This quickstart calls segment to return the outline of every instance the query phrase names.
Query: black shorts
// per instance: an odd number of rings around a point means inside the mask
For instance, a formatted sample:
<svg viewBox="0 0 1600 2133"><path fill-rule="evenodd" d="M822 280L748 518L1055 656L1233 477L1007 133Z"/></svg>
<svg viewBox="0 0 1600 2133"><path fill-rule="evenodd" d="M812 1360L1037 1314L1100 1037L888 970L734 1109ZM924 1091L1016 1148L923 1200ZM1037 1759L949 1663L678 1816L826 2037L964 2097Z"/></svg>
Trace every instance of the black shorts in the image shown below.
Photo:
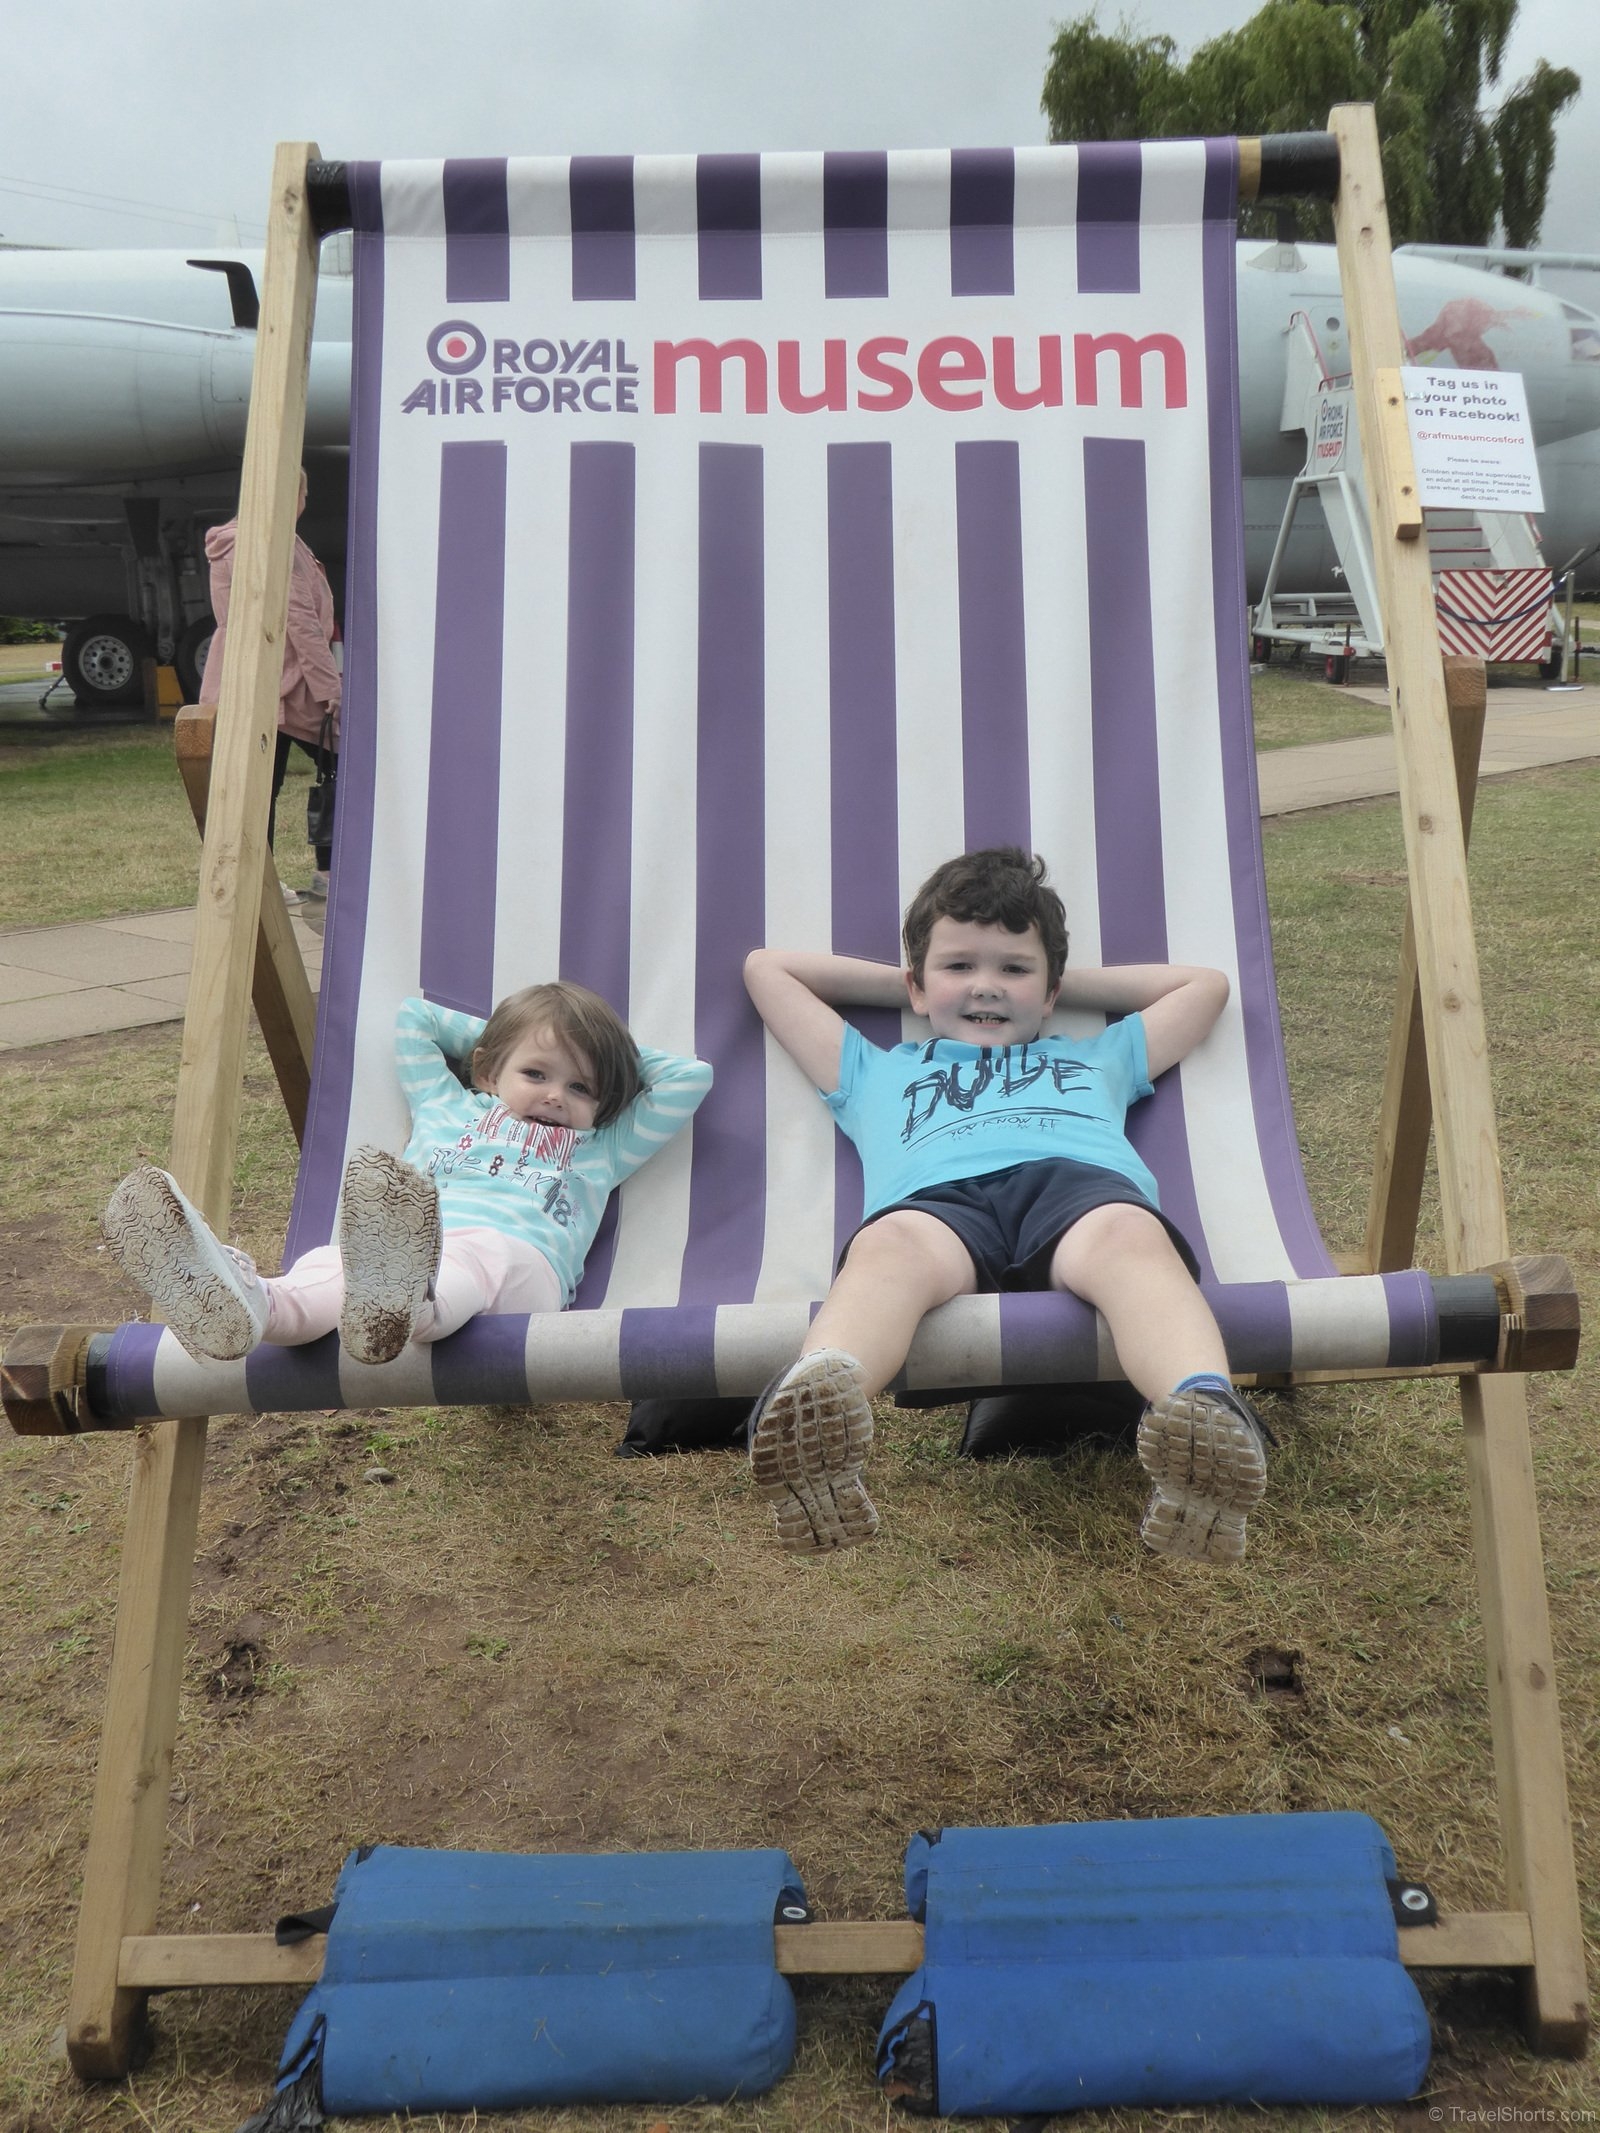
<svg viewBox="0 0 1600 2133"><path fill-rule="evenodd" d="M931 1214L958 1235L974 1263L978 1293L1048 1288L1050 1263L1062 1235L1085 1215L1103 1204L1130 1204L1148 1211L1165 1227L1190 1274L1199 1280L1199 1265L1185 1237L1133 1182L1116 1171L1066 1158L1025 1162L990 1174L929 1186L869 1216L861 1228L903 1209Z"/></svg>

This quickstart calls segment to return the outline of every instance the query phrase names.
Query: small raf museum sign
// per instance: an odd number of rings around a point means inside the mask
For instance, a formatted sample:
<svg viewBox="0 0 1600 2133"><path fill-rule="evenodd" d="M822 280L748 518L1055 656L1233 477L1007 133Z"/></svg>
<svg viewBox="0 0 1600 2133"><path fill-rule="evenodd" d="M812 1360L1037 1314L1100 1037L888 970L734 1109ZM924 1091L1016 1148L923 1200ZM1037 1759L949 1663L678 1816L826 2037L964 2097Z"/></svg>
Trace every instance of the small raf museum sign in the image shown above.
<svg viewBox="0 0 1600 2133"><path fill-rule="evenodd" d="M1523 380L1521 373L1407 366L1401 372L1420 498L1423 507L1538 513L1544 505Z"/></svg>

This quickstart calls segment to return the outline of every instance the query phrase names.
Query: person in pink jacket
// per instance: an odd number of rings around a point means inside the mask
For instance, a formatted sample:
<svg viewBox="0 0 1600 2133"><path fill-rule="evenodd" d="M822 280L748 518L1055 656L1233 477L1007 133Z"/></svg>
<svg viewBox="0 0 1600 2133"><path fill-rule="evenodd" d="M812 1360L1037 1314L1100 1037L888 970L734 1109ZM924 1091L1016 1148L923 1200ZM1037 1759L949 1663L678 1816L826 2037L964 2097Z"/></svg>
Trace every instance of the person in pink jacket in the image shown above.
<svg viewBox="0 0 1600 2133"><path fill-rule="evenodd" d="M332 718L331 739L336 750L342 679L331 650L335 627L333 599L324 569L305 541L296 535L292 560L268 840L273 844L276 806L292 744L317 761L326 718ZM211 603L217 626L207 657L198 698L202 704L218 702L238 526L236 518L208 532L204 547L210 567ZM315 847L316 874L309 894L326 897L332 842ZM301 468L296 517L304 512L307 498L307 476ZM293 891L285 888L285 901L298 901Z"/></svg>

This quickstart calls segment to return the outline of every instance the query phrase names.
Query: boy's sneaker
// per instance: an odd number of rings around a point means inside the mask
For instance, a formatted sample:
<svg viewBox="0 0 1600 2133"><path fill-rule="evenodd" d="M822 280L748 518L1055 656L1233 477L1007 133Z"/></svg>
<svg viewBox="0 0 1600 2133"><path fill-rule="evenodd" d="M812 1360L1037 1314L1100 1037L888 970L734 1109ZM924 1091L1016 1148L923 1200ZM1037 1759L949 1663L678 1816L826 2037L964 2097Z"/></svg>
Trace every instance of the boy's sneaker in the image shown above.
<svg viewBox="0 0 1600 2133"><path fill-rule="evenodd" d="M301 893L302 900L326 902L329 894L330 876L329 872L321 870L314 871L309 884Z"/></svg>
<svg viewBox="0 0 1600 2133"><path fill-rule="evenodd" d="M1138 1457L1155 1484L1140 1526L1140 1538L1156 1554L1221 1563L1239 1562L1246 1551L1245 1515L1261 1501L1266 1489L1266 1430L1247 1403L1221 1381L1185 1387L1146 1407L1137 1431Z"/></svg>
<svg viewBox="0 0 1600 2133"><path fill-rule="evenodd" d="M345 1290L339 1329L343 1349L359 1362L374 1364L391 1361L407 1346L439 1261L442 1240L437 1191L434 1181L382 1148L366 1145L352 1155L344 1176L339 1235Z"/></svg>
<svg viewBox="0 0 1600 2133"><path fill-rule="evenodd" d="M116 1188L101 1220L107 1246L127 1274L146 1292L170 1328L190 1354L203 1359L236 1360L249 1353L265 1332L269 1315L268 1297L249 1256L222 1243L168 1173L146 1164L128 1176Z"/></svg>
<svg viewBox="0 0 1600 2133"><path fill-rule="evenodd" d="M774 1508L779 1544L788 1551L813 1554L845 1549L872 1539L879 1518L863 1487L861 1470L872 1443L873 1417L857 1359L837 1349L821 1349L805 1355L764 1394L755 1414L750 1443L751 1470L756 1486Z"/></svg>
<svg viewBox="0 0 1600 2133"><path fill-rule="evenodd" d="M299 892L291 884L283 883L281 887L282 900L286 908L297 908L302 900Z"/></svg>

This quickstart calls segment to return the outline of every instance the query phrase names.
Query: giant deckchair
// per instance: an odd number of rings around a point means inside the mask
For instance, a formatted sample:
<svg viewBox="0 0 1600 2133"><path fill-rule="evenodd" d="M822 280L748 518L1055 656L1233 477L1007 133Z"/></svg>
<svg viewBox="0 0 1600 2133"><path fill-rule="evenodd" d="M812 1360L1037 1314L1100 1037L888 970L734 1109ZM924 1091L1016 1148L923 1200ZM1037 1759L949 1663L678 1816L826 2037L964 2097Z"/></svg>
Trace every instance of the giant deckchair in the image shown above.
<svg viewBox="0 0 1600 2133"><path fill-rule="evenodd" d="M323 1344L200 1366L159 1328L29 1329L7 1355L8 1412L22 1430L137 1426L133 1493L68 2032L80 2072L123 2071L140 1994L155 1986L313 1976L318 1944L152 1935L205 1428L195 1415L380 1403L753 1394L791 1353L860 1204L854 1164L793 1066L765 1040L738 981L742 952L763 939L895 959L901 904L933 863L964 847L1014 840L1044 852L1067 901L1078 959L1212 962L1235 981L1224 1025L1136 1114L1134 1135L1198 1253L1239 1373L1269 1384L1434 1372L1459 1379L1505 1852L1503 1908L1404 1932L1408 1963L1518 1970L1541 2048L1583 2048L1586 1991L1522 1376L1573 1361L1576 1315L1559 1261L1509 1257L1464 860L1482 670L1446 692L1397 384L1400 338L1371 113L1346 107L1328 136L953 153L327 165L304 145L279 150L222 705L184 718L179 750L206 836L171 1164L214 1222L228 1221L243 1040L252 994L304 1147L289 1250L326 1238L347 1148L404 1134L389 1063L393 1006L409 990L482 1012L503 989L558 970L607 994L649 1041L711 1058L718 1083L693 1128L627 1186L573 1311L558 1320L493 1319L373 1370ZM1410 898L1367 1251L1359 1268L1336 1268L1313 1221L1294 1138L1267 932L1246 677L1233 282L1239 197L1333 191L1388 624ZM349 645L338 851L317 1035L262 837L319 230L354 222L357 262ZM906 1368L908 1389L1078 1383L1118 1374L1103 1328L1069 1298L962 1299L928 1321ZM895 1970L915 1964L918 1928L886 1922L777 1931L785 1969ZM1437 1143L1446 1261L1436 1276L1410 1266L1430 1116ZM960 1086L930 1082L920 1099L959 1112Z"/></svg>

